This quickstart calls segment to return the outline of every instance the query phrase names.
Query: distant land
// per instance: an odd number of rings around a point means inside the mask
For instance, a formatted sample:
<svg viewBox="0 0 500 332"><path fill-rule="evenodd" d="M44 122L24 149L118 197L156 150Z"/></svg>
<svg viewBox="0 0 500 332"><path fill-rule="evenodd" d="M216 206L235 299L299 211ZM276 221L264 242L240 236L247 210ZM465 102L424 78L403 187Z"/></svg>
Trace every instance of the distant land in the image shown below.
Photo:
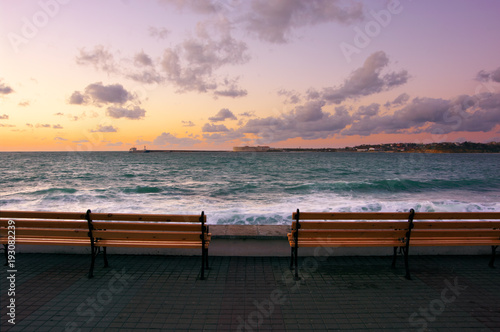
<svg viewBox="0 0 500 332"><path fill-rule="evenodd" d="M383 152L402 152L425 153L500 153L500 142L478 143L470 142L466 141L461 143L450 142L432 143L423 144L413 143L403 143L381 144L377 144L373 145L369 144L356 146L352 148L346 147L343 151L374 152L378 151Z"/></svg>
<svg viewBox="0 0 500 332"><path fill-rule="evenodd" d="M376 152L399 153L500 153L500 142L480 143L470 142L466 141L461 143L450 142L432 143L422 144L424 143L398 143L376 144L365 144L352 147L338 148L274 148L267 146L247 146L233 147L233 152ZM129 150L130 153L158 153L181 152L224 152L220 150L177 150L173 149L167 150L152 150L145 148L140 150L134 147Z"/></svg>
<svg viewBox="0 0 500 332"><path fill-rule="evenodd" d="M377 144L365 144L352 147L338 148L273 148L266 146L254 146L234 147L232 151L239 152L288 152L303 151L326 152L396 152L419 153L500 153L500 142L482 143L465 142L461 143L445 142L441 143L430 143L426 144L412 143L399 143Z"/></svg>

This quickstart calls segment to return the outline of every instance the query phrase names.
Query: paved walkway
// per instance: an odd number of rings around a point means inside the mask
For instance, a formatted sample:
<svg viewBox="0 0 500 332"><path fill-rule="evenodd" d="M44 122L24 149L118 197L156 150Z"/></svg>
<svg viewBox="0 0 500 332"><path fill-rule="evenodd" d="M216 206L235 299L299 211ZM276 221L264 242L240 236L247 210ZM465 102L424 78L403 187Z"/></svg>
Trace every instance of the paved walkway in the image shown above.
<svg viewBox="0 0 500 332"><path fill-rule="evenodd" d="M1 272L1 331L112 331L116 330L266 331L333 331L337 330L448 331L500 331L500 270L487 267L488 256L415 256L410 258L413 281L403 279L404 271L402 259L395 270L390 268L391 257L354 257L300 258L302 281L295 282L288 268L288 258L279 257L211 257L206 280L199 280L200 257L113 255L109 257L110 268L103 268L100 259L93 279L86 278L90 258L83 255L36 254L20 254L16 257L15 296L8 296L9 281L6 266ZM8 323L7 306L11 298L15 299L15 325Z"/></svg>

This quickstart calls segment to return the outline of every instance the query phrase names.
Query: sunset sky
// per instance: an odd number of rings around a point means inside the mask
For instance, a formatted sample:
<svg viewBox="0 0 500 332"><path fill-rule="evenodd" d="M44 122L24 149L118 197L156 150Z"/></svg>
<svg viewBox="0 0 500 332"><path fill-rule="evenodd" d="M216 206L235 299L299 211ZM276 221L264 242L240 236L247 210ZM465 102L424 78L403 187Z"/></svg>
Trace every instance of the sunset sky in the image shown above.
<svg viewBox="0 0 500 332"><path fill-rule="evenodd" d="M399 1L273 0L131 0L99 1L60 0L2 1L0 5L0 151L125 151L132 147L155 149L196 149L225 150L242 145L268 145L274 147L342 147L368 143L465 141L487 142L500 140L500 0L403 0Z"/></svg>

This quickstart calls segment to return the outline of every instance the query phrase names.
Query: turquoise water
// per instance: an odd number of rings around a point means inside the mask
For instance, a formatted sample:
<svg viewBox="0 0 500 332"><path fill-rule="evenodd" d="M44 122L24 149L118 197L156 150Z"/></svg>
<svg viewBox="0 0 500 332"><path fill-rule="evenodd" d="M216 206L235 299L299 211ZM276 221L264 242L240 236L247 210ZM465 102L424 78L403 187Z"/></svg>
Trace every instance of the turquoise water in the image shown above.
<svg viewBox="0 0 500 332"><path fill-rule="evenodd" d="M210 224L283 224L289 222L292 212L299 208L303 211L408 211L411 207L418 211L500 211L500 182L498 169L500 154L415 154L393 153L326 153L316 152L250 153L214 152L129 154L125 152L63 152L11 153L0 153L0 209L17 210L78 211L162 213L199 213L204 209Z"/></svg>

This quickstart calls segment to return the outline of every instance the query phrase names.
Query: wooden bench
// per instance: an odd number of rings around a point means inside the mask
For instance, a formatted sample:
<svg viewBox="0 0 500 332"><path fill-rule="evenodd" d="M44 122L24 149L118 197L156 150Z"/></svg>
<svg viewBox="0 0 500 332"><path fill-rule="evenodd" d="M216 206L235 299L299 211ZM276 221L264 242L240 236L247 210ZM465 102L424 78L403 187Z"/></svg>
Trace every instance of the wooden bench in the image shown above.
<svg viewBox="0 0 500 332"><path fill-rule="evenodd" d="M55 212L5 211L0 211L0 242L4 247L5 256L7 265L9 258L9 251L15 252L16 245L48 245L81 246L90 247L90 239L88 233L88 224L85 213Z"/></svg>
<svg viewBox="0 0 500 332"><path fill-rule="evenodd" d="M99 253L103 253L104 265L108 266L106 247L136 247L159 248L189 248L201 250L202 261L201 274L201 279L204 279L204 272L208 265L208 249L211 236L205 223L207 218L202 211L201 215L125 214L92 213L89 209L87 213L49 212L0 211L0 243L4 245L6 263L8 258L9 235L15 237L15 245L51 245L84 246L89 247L91 252L91 265L89 271L89 279L93 276L95 260Z"/></svg>
<svg viewBox="0 0 500 332"><path fill-rule="evenodd" d="M200 279L204 280L204 272L208 265L208 250L211 238L208 226L205 225L206 217L202 211L201 215L171 215L149 214L118 214L92 213L88 210L87 215L91 237L92 260L89 277L92 277L95 259L102 249L105 267L107 266L106 247L177 248L201 249L201 275Z"/></svg>
<svg viewBox="0 0 500 332"><path fill-rule="evenodd" d="M413 226L411 232L410 247L423 246L491 246L491 257L489 263L489 267L494 267L495 253L497 248L500 244L500 212L419 212L414 215Z"/></svg>
<svg viewBox="0 0 500 332"><path fill-rule="evenodd" d="M492 253L489 265L494 266L495 253L500 241L500 212L421 212L415 213L412 208L409 213L403 212L390 213L386 212L365 212L357 213L345 212L331 213L299 212L293 213L292 231L287 235L292 250L290 267L295 269L295 278L299 280L297 259L299 247L393 247L393 268L395 265L398 247L403 252L405 261L406 278L411 279L408 260L409 248L413 246L491 246Z"/></svg>
<svg viewBox="0 0 500 332"><path fill-rule="evenodd" d="M393 247L393 257L392 266L395 267L398 247L404 253L406 273L406 278L410 278L408 263L408 244L410 225L414 213L413 209L409 212L362 212L358 213L344 212L302 212L298 210L294 213L291 231L287 236L291 247L291 256L290 269L295 268L295 279L299 281L298 270L298 248L303 247Z"/></svg>

